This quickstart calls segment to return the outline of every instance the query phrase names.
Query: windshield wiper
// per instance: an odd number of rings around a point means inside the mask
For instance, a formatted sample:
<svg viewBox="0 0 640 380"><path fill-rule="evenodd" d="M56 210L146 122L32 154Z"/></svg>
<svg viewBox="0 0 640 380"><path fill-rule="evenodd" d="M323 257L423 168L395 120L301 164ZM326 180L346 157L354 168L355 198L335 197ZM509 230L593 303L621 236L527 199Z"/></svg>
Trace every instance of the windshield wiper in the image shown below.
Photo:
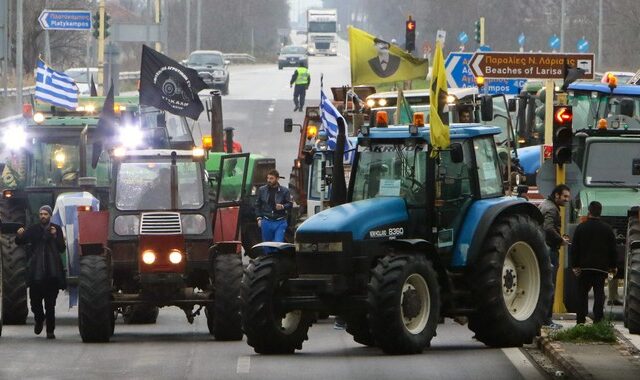
<svg viewBox="0 0 640 380"><path fill-rule="evenodd" d="M632 189L637 192L639 191L637 187L633 187L632 185L626 185L625 187L626 182L625 181L613 180L593 180L589 182L592 183L598 183L614 185L616 187L621 187L628 188Z"/></svg>

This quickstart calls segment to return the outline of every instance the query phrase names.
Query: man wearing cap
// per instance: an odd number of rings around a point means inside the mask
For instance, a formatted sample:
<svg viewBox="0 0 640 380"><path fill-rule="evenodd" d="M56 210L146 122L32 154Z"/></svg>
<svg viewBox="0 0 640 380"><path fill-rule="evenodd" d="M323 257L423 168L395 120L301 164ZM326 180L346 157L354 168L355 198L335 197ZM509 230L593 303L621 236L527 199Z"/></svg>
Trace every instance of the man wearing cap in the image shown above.
<svg viewBox="0 0 640 380"><path fill-rule="evenodd" d="M400 63L400 57L389 53L390 43L375 37L374 42L378 55L368 61L370 67L376 75L382 78L386 78L395 74L399 67Z"/></svg>
<svg viewBox="0 0 640 380"><path fill-rule="evenodd" d="M39 208L40 223L32 225L26 229L22 227L18 229L15 241L18 245L28 244L27 255L29 262L27 277L31 307L35 321L34 331L38 336L42 331L46 320L47 339L55 339L54 331L55 327L55 306L59 289L66 289L66 276L62 261L61 254L65 251L66 247L61 227L50 222L52 211L51 206L45 205Z"/></svg>

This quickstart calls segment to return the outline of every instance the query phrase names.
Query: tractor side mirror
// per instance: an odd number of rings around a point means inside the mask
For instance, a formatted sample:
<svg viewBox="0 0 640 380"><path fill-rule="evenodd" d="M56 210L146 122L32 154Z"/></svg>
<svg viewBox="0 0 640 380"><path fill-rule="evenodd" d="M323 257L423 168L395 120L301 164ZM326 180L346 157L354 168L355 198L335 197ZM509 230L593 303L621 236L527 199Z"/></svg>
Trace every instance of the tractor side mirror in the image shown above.
<svg viewBox="0 0 640 380"><path fill-rule="evenodd" d="M462 163L464 160L463 146L459 143L452 143L450 147L451 152L450 153L451 159L453 163Z"/></svg>
<svg viewBox="0 0 640 380"><path fill-rule="evenodd" d="M492 121L493 119L493 98L489 95L483 95L481 98L481 120L484 121Z"/></svg>
<svg viewBox="0 0 640 380"><path fill-rule="evenodd" d="M516 98L512 98L508 100L508 105L507 103L508 111L511 112L515 112L517 107L517 100Z"/></svg>
<svg viewBox="0 0 640 380"><path fill-rule="evenodd" d="M292 132L293 126L293 122L291 118L287 118L285 119L284 120L284 131L285 133L289 133Z"/></svg>

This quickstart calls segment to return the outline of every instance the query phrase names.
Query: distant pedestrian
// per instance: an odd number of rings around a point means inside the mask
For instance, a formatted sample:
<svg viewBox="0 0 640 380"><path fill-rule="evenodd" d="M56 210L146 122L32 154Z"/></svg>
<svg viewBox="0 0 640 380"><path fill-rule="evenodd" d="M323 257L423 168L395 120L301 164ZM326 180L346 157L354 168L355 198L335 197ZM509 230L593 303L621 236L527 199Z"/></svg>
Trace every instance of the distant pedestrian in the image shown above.
<svg viewBox="0 0 640 380"><path fill-rule="evenodd" d="M66 289L66 276L62 261L61 253L65 251L66 247L61 227L50 222L52 211L51 206L45 205L39 208L40 223L31 226L26 229L22 227L17 231L16 244L29 244L27 255L29 262L27 278L31 307L35 320L34 333L39 335L42 331L46 320L46 327L47 339L55 339L55 306L59 289Z"/></svg>
<svg viewBox="0 0 640 380"><path fill-rule="evenodd" d="M293 99L295 107L293 111L298 111L302 112L304 106L306 94L310 84L310 75L309 71L304 62L300 62L293 74L290 81L290 87L295 85L294 90Z"/></svg>
<svg viewBox="0 0 640 380"><path fill-rule="evenodd" d="M608 274L615 275L617 271L616 264L616 246L615 235L611 227L599 219L603 209L601 203L594 201L588 205L588 219L576 227L573 238L570 253L571 268L578 279L578 299L577 324L585 324L586 316L588 312L588 293L593 287L594 299L593 310L594 322L600 322L604 315L604 281Z"/></svg>
<svg viewBox="0 0 640 380"><path fill-rule="evenodd" d="M230 150L233 153L242 153L242 145L238 142L234 140L234 127L225 127L224 129L225 135L223 147L223 151L227 154Z"/></svg>
<svg viewBox="0 0 640 380"><path fill-rule="evenodd" d="M560 184L555 187L549 197L542 202L539 207L544 218L543 225L545 236L545 241L549 249L550 259L552 267L552 276L553 290L555 294L556 279L559 261L559 250L561 246L569 242L569 237L561 234L561 228L560 207L566 205L570 200L570 188L564 184ZM561 328L561 325L554 323L552 319L553 313L553 308L554 298L552 295L552 302L546 320L542 323L547 327L555 329Z"/></svg>
<svg viewBox="0 0 640 380"><path fill-rule="evenodd" d="M267 179L267 184L259 188L255 206L255 213L257 217L258 226L261 228L263 242L285 242L285 232L288 226L287 217L287 211L291 209L293 205L290 193L288 188L280 185L278 181L279 177L279 172L273 169L268 172Z"/></svg>

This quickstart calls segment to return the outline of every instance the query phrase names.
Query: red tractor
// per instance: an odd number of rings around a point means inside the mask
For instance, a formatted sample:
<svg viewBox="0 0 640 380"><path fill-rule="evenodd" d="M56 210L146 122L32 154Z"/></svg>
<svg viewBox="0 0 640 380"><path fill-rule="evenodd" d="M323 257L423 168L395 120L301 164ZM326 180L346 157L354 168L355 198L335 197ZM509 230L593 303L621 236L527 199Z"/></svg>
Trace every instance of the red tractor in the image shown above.
<svg viewBox="0 0 640 380"><path fill-rule="evenodd" d="M121 313L130 318L134 315L155 319L159 306L178 306L184 311L189 322L204 308L210 333L218 340L241 340L239 293L242 274L241 243L238 238L239 207L246 178L248 154L230 154L221 159L219 171L208 173L204 165L206 152L200 148L189 150L147 150L125 151L118 148L112 152L112 184L108 211L79 211L79 242L81 249L79 284L79 329L83 342L107 342L113 333L117 314Z"/></svg>

